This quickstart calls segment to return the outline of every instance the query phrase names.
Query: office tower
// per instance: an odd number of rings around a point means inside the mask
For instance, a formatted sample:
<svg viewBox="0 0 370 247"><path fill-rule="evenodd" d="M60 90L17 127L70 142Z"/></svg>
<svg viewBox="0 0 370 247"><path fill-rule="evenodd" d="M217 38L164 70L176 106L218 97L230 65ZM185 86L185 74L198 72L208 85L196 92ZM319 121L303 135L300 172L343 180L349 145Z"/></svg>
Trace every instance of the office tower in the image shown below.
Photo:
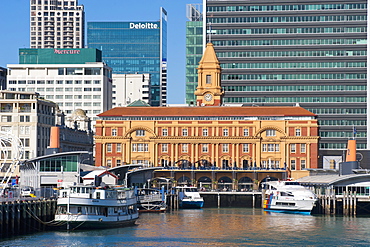
<svg viewBox="0 0 370 247"><path fill-rule="evenodd" d="M101 51L94 49L85 48L87 49L20 49L20 64L9 64L8 69L7 88L12 91L38 92L40 96L46 99L57 103L59 107L68 117L77 109L83 109L91 120L94 126L98 114L112 108L112 83L111 68L101 62Z"/></svg>
<svg viewBox="0 0 370 247"><path fill-rule="evenodd" d="M195 104L196 98L194 93L198 84L198 75L197 68L203 54L203 42L202 44L203 36L203 16L201 10L201 4L187 4L187 18L190 20L186 22L186 104Z"/></svg>
<svg viewBox="0 0 370 247"><path fill-rule="evenodd" d="M112 68L114 74L138 74L149 73L151 76L151 82L149 90L149 104L153 106L162 106L166 105L167 94L166 96L167 88L166 89L167 80L167 13L162 7L160 10L160 17L158 21L146 21L138 22L134 21L116 22L87 22L87 43L89 48L95 48L101 50L103 54L103 61Z"/></svg>
<svg viewBox="0 0 370 247"><path fill-rule="evenodd" d="M85 20L84 5L78 5L78 0L30 0L30 48L84 48L84 24Z"/></svg>
<svg viewBox="0 0 370 247"><path fill-rule="evenodd" d="M327 168L330 162L340 162L348 139L356 135L358 151L367 149L366 136L366 117L367 107L366 102L367 74L367 1L361 0L348 2L342 1L282 1L253 0L249 1L229 1L203 0L207 15L203 19L203 34L204 44L211 39L222 67L222 84L225 92L224 103L239 103L258 106L267 105L297 104L318 115L320 130L320 166Z"/></svg>

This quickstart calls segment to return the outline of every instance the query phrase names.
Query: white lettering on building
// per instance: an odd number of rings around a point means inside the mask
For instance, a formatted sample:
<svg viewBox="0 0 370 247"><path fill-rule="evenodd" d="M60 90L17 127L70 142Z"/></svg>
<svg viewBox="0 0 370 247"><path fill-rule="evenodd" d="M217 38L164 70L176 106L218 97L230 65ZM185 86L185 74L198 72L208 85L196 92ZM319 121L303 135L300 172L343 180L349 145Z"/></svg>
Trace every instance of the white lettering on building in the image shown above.
<svg viewBox="0 0 370 247"><path fill-rule="evenodd" d="M158 25L154 23L130 23L130 29L158 29Z"/></svg>
<svg viewBox="0 0 370 247"><path fill-rule="evenodd" d="M54 49L54 54L80 54L81 50L62 50Z"/></svg>

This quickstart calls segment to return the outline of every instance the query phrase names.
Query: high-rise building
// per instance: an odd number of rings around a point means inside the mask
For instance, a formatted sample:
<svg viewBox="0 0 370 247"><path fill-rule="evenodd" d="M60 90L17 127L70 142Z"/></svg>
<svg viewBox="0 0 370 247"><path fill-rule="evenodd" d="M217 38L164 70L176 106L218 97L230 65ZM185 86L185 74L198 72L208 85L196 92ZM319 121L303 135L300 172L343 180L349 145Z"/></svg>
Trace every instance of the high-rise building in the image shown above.
<svg viewBox="0 0 370 247"><path fill-rule="evenodd" d="M162 7L160 10L160 17L158 21L126 22L87 22L87 43L89 48L95 48L101 50L103 54L103 61L112 68L114 74L140 74L149 73L151 76L151 82L149 90L149 104L153 106L162 106L166 105L167 97L167 13Z"/></svg>
<svg viewBox="0 0 370 247"><path fill-rule="evenodd" d="M30 48L84 48L84 26L85 20L84 5L78 5L78 0L30 0Z"/></svg>
<svg viewBox="0 0 370 247"><path fill-rule="evenodd" d="M38 92L42 98L55 102L66 115L68 117L77 109L83 109L91 120L93 125L97 117L96 115L109 109L112 107L112 77L111 68L101 61L101 50L88 49L20 49L20 64L12 64L8 65L7 88L12 91Z"/></svg>
<svg viewBox="0 0 370 247"><path fill-rule="evenodd" d="M112 74L112 107L121 106L125 106L130 104L137 100L141 100L149 104L149 94L150 78L150 74Z"/></svg>
<svg viewBox="0 0 370 247"><path fill-rule="evenodd" d="M186 22L186 104L195 104L196 98L194 92L198 84L198 77L197 68L200 60L201 60L203 52L203 16L201 10L201 4L187 4L187 18L190 20Z"/></svg>
<svg viewBox="0 0 370 247"><path fill-rule="evenodd" d="M235 103L250 105L272 105L297 104L318 115L320 130L320 166L325 167L335 160L340 162L348 139L357 136L357 147L360 152L367 148L367 105L366 101L367 91L367 2L363 0L347 2L338 0L334 1L283 1L279 0L271 2L266 0L234 1L203 0L203 6L206 13L203 17L203 48L211 39L222 67L222 85L225 93L223 100L226 104Z"/></svg>

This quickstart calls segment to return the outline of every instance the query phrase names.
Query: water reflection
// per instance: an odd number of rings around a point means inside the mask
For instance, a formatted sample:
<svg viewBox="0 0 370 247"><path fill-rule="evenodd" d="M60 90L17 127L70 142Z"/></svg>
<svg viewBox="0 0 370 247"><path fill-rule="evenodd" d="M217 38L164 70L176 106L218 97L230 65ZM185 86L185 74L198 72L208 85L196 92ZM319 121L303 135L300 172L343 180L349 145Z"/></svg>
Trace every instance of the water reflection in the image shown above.
<svg viewBox="0 0 370 247"><path fill-rule="evenodd" d="M260 209L245 209L224 208L220 209L186 210L181 210L160 214L141 214L136 226L123 228L88 231L60 232L50 232L27 236L1 242L0 245L21 246L137 246L141 247L148 246L169 246L173 247L192 246L301 246L370 246L370 238L367 232L367 228L370 223L370 218L332 217L273 213L267 214Z"/></svg>

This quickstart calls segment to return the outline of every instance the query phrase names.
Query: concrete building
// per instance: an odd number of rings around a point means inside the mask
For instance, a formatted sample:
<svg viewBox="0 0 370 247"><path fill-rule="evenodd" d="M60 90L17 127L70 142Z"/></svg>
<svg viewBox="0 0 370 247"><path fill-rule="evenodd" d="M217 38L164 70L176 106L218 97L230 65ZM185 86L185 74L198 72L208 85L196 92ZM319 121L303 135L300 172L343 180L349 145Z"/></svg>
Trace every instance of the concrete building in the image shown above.
<svg viewBox="0 0 370 247"><path fill-rule="evenodd" d="M8 89L12 91L37 92L45 99L57 103L59 107L68 117L77 109L83 109L91 120L93 125L97 118L96 115L111 108L112 104L112 89L111 68L101 61L101 52L95 49L20 49L20 64L12 64L8 65L8 76L7 81Z"/></svg>
<svg viewBox="0 0 370 247"><path fill-rule="evenodd" d="M0 126L0 130L4 132L9 132L20 139L23 144L24 152L22 159L28 159L43 155L44 155L47 147L48 147L50 138L50 128L55 125L55 113L57 105L51 101L40 98L38 94L34 92L19 92L3 90L0 93L0 113L1 119Z"/></svg>
<svg viewBox="0 0 370 247"><path fill-rule="evenodd" d="M165 106L167 102L167 13L165 9L160 8L160 16L158 21L126 22L87 22L87 43L89 48L95 48L103 51L103 59L113 70L113 74L142 74L149 73L151 77L149 96L149 104L153 106Z"/></svg>
<svg viewBox="0 0 370 247"><path fill-rule="evenodd" d="M78 5L78 0L46 0L48 1L40 0L30 0L30 48L84 48L84 31L85 20L84 5Z"/></svg>
<svg viewBox="0 0 370 247"><path fill-rule="evenodd" d="M367 119L367 66L367 2L363 0L350 2L336 1L274 1L232 1L204 0L203 33L203 48L208 39L213 43L223 71L221 80L225 92L224 103L241 103L247 105L282 105L298 103L304 108L318 115L320 130L320 167L324 167L334 160L341 160L347 139L354 135L354 126L356 127L357 147L360 153L369 146Z"/></svg>
<svg viewBox="0 0 370 247"><path fill-rule="evenodd" d="M318 153L318 128L316 115L298 106L283 107L245 106L222 106L223 91L221 87L221 68L212 44L208 44L198 68L198 86L195 91L197 106L189 107L152 107L148 106L132 107L117 107L100 114L96 126L96 154L95 158L97 166L115 167L124 164L144 164L154 166L204 167L222 169L287 169L293 171L317 167Z"/></svg>
<svg viewBox="0 0 370 247"><path fill-rule="evenodd" d="M150 74L112 74L112 107L121 106L125 106L137 100L141 100L149 104L150 80Z"/></svg>

